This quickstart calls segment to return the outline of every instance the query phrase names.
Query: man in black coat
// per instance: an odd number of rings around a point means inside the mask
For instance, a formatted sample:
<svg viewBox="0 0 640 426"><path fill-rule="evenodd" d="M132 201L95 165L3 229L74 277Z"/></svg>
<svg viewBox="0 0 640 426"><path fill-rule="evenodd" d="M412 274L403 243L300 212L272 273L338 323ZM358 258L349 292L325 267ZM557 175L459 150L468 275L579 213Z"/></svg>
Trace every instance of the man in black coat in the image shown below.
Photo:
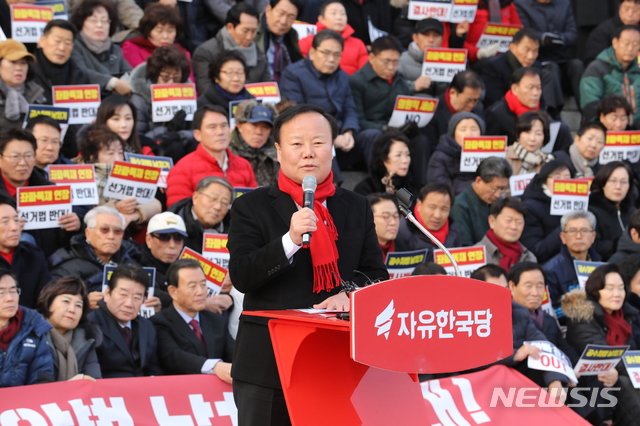
<svg viewBox="0 0 640 426"><path fill-rule="evenodd" d="M627 25L638 25L640 22L640 0L624 0L619 3L618 13L614 16L606 20L596 27L589 35L584 51L583 59L586 66L595 59L595 57L605 49L611 46L613 39L620 27ZM581 8L586 7L581 4Z"/></svg>
<svg viewBox="0 0 640 426"><path fill-rule="evenodd" d="M152 323L138 314L145 299L145 295L149 285L148 275L142 268L132 265L122 265L114 270L103 299L98 302L98 307L89 314L88 318L99 326L104 336L103 343L96 350L103 378L136 377L162 375L162 371L158 364L156 331Z"/></svg>
<svg viewBox="0 0 640 426"><path fill-rule="evenodd" d="M298 35L296 30L292 26L300 12L302 8L302 1L298 0L271 0L260 20L255 41L257 45L266 55L268 64L268 68L274 80L278 82L281 74L288 65L302 59L302 55L298 44Z"/></svg>
<svg viewBox="0 0 640 426"><path fill-rule="evenodd" d="M230 253L230 273L235 287L245 294L244 311L305 308L349 310L349 301L332 272L323 277L319 271L334 271L344 280L352 280L359 285L365 284L366 277L356 276L354 270L359 270L372 279L388 279L377 238L370 206L365 197L333 186L331 173L332 145L339 129L334 119L315 106L303 104L286 110L274 123L274 135L281 171L277 185L257 189L234 200L228 246ZM239 425L286 425L290 423L267 325L269 319L243 315L240 320L232 371L235 401L238 407ZM308 175L314 176L318 184L315 197L314 210L303 208L301 182ZM310 249L302 248L303 234L312 232Z"/></svg>
<svg viewBox="0 0 640 426"><path fill-rule="evenodd" d="M166 374L214 374L227 383L231 383L231 362L234 346L234 342L228 331L228 317L226 313L219 315L206 310L207 287L205 275L199 263L192 259L183 259L175 262L169 269L167 276L167 284L173 303L167 308L151 317L151 322L155 325L158 336L159 359Z"/></svg>

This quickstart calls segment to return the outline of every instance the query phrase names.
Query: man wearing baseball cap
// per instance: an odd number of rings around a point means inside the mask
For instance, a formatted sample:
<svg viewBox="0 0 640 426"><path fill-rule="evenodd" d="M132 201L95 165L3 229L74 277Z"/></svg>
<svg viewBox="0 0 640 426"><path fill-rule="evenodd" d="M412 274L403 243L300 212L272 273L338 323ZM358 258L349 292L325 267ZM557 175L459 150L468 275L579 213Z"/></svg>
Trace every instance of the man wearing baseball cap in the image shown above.
<svg viewBox="0 0 640 426"><path fill-rule="evenodd" d="M270 186L277 181L278 166L276 151L271 134L274 120L278 114L274 106L268 103L260 104L255 100L248 100L241 103L238 107L235 114L236 126L231 135L230 149L235 154L249 161L253 169L258 186Z"/></svg>
<svg viewBox="0 0 640 426"><path fill-rule="evenodd" d="M29 72L36 57L28 52L24 44L12 39L0 42L0 128L5 128L11 125L21 126L29 104L42 104L46 103L45 89L33 80L33 72Z"/></svg>
<svg viewBox="0 0 640 426"><path fill-rule="evenodd" d="M146 244L141 247L142 257L142 265L156 268L155 283L155 296L159 297L164 308L171 303L171 298L167 291L165 276L168 269L179 257L184 246L184 239L188 236L184 220L179 216L174 213L168 212L163 212L152 217L147 225Z"/></svg>

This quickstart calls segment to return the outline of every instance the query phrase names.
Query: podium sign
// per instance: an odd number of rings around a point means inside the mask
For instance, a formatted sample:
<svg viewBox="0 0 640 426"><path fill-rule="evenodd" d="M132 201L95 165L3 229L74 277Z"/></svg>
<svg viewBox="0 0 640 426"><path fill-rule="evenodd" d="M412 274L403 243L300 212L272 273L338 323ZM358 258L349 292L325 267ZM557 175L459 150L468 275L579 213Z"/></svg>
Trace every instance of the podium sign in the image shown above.
<svg viewBox="0 0 640 426"><path fill-rule="evenodd" d="M508 290L498 286L466 278L444 276L432 277L416 276L392 280L364 287L351 294L351 356L354 361L382 369L400 372L423 373L442 373L466 370L495 362L512 354L512 330L511 295Z"/></svg>

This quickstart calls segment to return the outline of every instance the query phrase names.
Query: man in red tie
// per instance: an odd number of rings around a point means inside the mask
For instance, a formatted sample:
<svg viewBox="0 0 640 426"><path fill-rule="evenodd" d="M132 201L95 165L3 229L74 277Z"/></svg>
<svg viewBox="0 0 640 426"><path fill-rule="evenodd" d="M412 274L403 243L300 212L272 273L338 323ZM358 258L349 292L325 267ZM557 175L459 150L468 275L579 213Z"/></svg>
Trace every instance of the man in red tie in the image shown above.
<svg viewBox="0 0 640 426"><path fill-rule="evenodd" d="M206 310L206 301L208 293L206 277L199 263L192 259L181 259L172 264L167 271L166 278L168 291L173 301L172 305L153 316L151 320L156 327L158 338L158 352L161 364L167 374L214 374L223 381L230 383L231 359L234 348L234 342L228 331L228 310L220 315Z"/></svg>

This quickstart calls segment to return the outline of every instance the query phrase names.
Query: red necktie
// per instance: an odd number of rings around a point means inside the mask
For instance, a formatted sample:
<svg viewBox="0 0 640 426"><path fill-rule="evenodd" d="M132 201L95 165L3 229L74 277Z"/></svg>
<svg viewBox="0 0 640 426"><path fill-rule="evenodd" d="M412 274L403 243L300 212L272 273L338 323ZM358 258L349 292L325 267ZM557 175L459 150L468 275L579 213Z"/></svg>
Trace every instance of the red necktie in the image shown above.
<svg viewBox="0 0 640 426"><path fill-rule="evenodd" d="M203 336L200 330L199 323L194 319L192 319L189 323L193 329L196 336L201 342L203 345L204 347L204 341Z"/></svg>
<svg viewBox="0 0 640 426"><path fill-rule="evenodd" d="M131 329L128 327L126 326L122 329L124 329L125 341L128 348L131 349Z"/></svg>

